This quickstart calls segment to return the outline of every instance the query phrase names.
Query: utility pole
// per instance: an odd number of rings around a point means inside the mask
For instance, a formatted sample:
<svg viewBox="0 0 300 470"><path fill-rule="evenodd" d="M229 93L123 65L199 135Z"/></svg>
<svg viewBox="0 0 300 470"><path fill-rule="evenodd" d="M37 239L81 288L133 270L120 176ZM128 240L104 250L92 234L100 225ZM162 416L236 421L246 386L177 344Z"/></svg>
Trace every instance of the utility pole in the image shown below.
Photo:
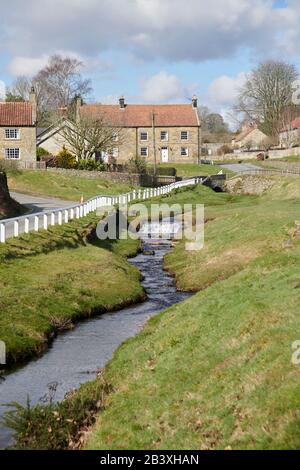
<svg viewBox="0 0 300 470"><path fill-rule="evenodd" d="M155 114L153 110L152 113L152 124L153 142L153 146L154 164L154 176L156 176L157 170L156 150L156 146L155 131Z"/></svg>

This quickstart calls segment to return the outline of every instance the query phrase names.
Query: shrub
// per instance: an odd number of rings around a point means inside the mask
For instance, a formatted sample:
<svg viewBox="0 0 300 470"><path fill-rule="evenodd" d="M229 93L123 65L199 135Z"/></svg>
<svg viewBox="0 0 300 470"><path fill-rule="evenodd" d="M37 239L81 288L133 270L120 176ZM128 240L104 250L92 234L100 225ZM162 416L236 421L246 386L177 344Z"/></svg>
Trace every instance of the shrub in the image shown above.
<svg viewBox="0 0 300 470"><path fill-rule="evenodd" d="M222 145L217 151L217 155L221 156L226 154L230 154L234 152L233 151L232 147L226 144Z"/></svg>
<svg viewBox="0 0 300 470"><path fill-rule="evenodd" d="M76 166L76 159L74 155L70 152L67 150L65 146L63 146L62 150L57 154L56 159L56 166L60 168L75 168Z"/></svg>
<svg viewBox="0 0 300 470"><path fill-rule="evenodd" d="M38 159L45 156L49 156L50 154L47 150L42 147L37 147L37 157Z"/></svg>
<svg viewBox="0 0 300 470"><path fill-rule="evenodd" d="M92 158L88 158L90 159L81 160L77 163L76 168L81 170L96 171L104 171L105 167L103 163L99 162Z"/></svg>
<svg viewBox="0 0 300 470"><path fill-rule="evenodd" d="M147 164L144 158L137 156L130 158L128 162L125 165L125 170L130 173L132 173L141 174L146 173L147 168Z"/></svg>

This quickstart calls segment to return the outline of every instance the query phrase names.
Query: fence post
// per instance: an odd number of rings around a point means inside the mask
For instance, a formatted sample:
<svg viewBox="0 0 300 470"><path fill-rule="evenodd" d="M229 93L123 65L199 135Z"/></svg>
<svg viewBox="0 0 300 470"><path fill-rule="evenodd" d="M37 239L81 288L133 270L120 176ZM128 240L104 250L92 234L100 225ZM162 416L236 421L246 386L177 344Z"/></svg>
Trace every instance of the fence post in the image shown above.
<svg viewBox="0 0 300 470"><path fill-rule="evenodd" d="M36 216L34 218L34 230L37 232L39 229L39 218L40 217Z"/></svg>
<svg viewBox="0 0 300 470"><path fill-rule="evenodd" d="M70 211L70 220L73 220L74 218L74 208L71 208Z"/></svg>
<svg viewBox="0 0 300 470"><path fill-rule="evenodd" d="M14 222L14 237L18 237L19 233L19 221L17 220L15 221Z"/></svg>
<svg viewBox="0 0 300 470"><path fill-rule="evenodd" d="M5 243L6 239L6 227L5 223L0 223L0 241L1 243Z"/></svg>
<svg viewBox="0 0 300 470"><path fill-rule="evenodd" d="M58 225L62 225L62 211L58 211Z"/></svg>
<svg viewBox="0 0 300 470"><path fill-rule="evenodd" d="M80 208L78 205L75 210L76 214L76 219L79 219L80 217Z"/></svg>
<svg viewBox="0 0 300 470"><path fill-rule="evenodd" d="M63 211L65 212L64 216L65 214L65 223L68 223L69 219L69 215L68 210Z"/></svg>
<svg viewBox="0 0 300 470"><path fill-rule="evenodd" d="M56 213L52 212L50 218L50 222L51 226L54 226L55 224L55 214Z"/></svg>
<svg viewBox="0 0 300 470"><path fill-rule="evenodd" d="M47 230L48 228L48 216L49 215L45 214L43 216L43 226L44 230Z"/></svg>
<svg viewBox="0 0 300 470"><path fill-rule="evenodd" d="M83 207L82 203L79 207L79 217L80 219L83 215Z"/></svg>
<svg viewBox="0 0 300 470"><path fill-rule="evenodd" d="M24 223L24 231L27 235L29 232L29 219L30 218L26 217Z"/></svg>

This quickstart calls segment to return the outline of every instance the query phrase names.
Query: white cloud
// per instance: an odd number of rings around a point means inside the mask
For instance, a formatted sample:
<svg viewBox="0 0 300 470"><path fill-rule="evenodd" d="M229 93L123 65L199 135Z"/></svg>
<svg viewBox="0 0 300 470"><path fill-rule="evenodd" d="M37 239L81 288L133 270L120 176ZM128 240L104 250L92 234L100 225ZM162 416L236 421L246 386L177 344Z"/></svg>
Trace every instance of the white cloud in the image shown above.
<svg viewBox="0 0 300 470"><path fill-rule="evenodd" d="M270 54L275 48L295 52L300 50L300 41L294 41L295 34L299 39L298 27L300 16L300 6L297 0L289 0L290 8L280 9L272 9L272 0L194 0L189 0L186 4L180 0L103 0L88 0L83 1L79 0L26 0L26 10L22 0L11 0L10 7L2 12L0 22L1 46L18 58L30 57L34 50L37 58L45 53L50 54L61 49L75 51L82 56L96 57L101 52L107 50L124 50L144 59L160 58L174 61L185 60L200 61L228 57L242 48L248 48L258 54ZM21 68L22 63L14 66Z"/></svg>
<svg viewBox="0 0 300 470"><path fill-rule="evenodd" d="M176 76L165 71L162 71L157 74L153 76L148 79L142 79L140 82L140 92L138 97L138 101L146 103L166 103L179 101L180 102L185 101L189 94L188 90L187 90Z"/></svg>
<svg viewBox="0 0 300 470"><path fill-rule="evenodd" d="M48 60L48 55L44 55L36 58L28 57L15 57L10 63L7 67L7 69L12 75L17 76L22 75L20 76L25 76L29 77L35 75L39 70L45 66Z"/></svg>
<svg viewBox="0 0 300 470"><path fill-rule="evenodd" d="M0 81L0 101L5 99L5 95L6 89L5 83L1 80Z"/></svg>
<svg viewBox="0 0 300 470"><path fill-rule="evenodd" d="M224 75L217 78L209 85L207 94L209 102L218 106L224 107L228 107L233 105L237 97L239 90L245 82L247 77L246 73L242 72L237 75L238 76L232 77Z"/></svg>

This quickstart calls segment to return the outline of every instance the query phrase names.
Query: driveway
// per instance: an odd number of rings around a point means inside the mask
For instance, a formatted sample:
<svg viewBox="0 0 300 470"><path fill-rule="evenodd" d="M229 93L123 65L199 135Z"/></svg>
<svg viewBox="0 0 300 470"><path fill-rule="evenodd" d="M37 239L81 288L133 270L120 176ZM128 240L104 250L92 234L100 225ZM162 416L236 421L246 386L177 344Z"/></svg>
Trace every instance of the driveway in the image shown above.
<svg viewBox="0 0 300 470"><path fill-rule="evenodd" d="M225 169L227 169L237 173L247 172L255 170L255 171L260 170L262 170L262 168L253 164L249 163L243 163L239 164L238 163L234 164L220 164L219 166Z"/></svg>

